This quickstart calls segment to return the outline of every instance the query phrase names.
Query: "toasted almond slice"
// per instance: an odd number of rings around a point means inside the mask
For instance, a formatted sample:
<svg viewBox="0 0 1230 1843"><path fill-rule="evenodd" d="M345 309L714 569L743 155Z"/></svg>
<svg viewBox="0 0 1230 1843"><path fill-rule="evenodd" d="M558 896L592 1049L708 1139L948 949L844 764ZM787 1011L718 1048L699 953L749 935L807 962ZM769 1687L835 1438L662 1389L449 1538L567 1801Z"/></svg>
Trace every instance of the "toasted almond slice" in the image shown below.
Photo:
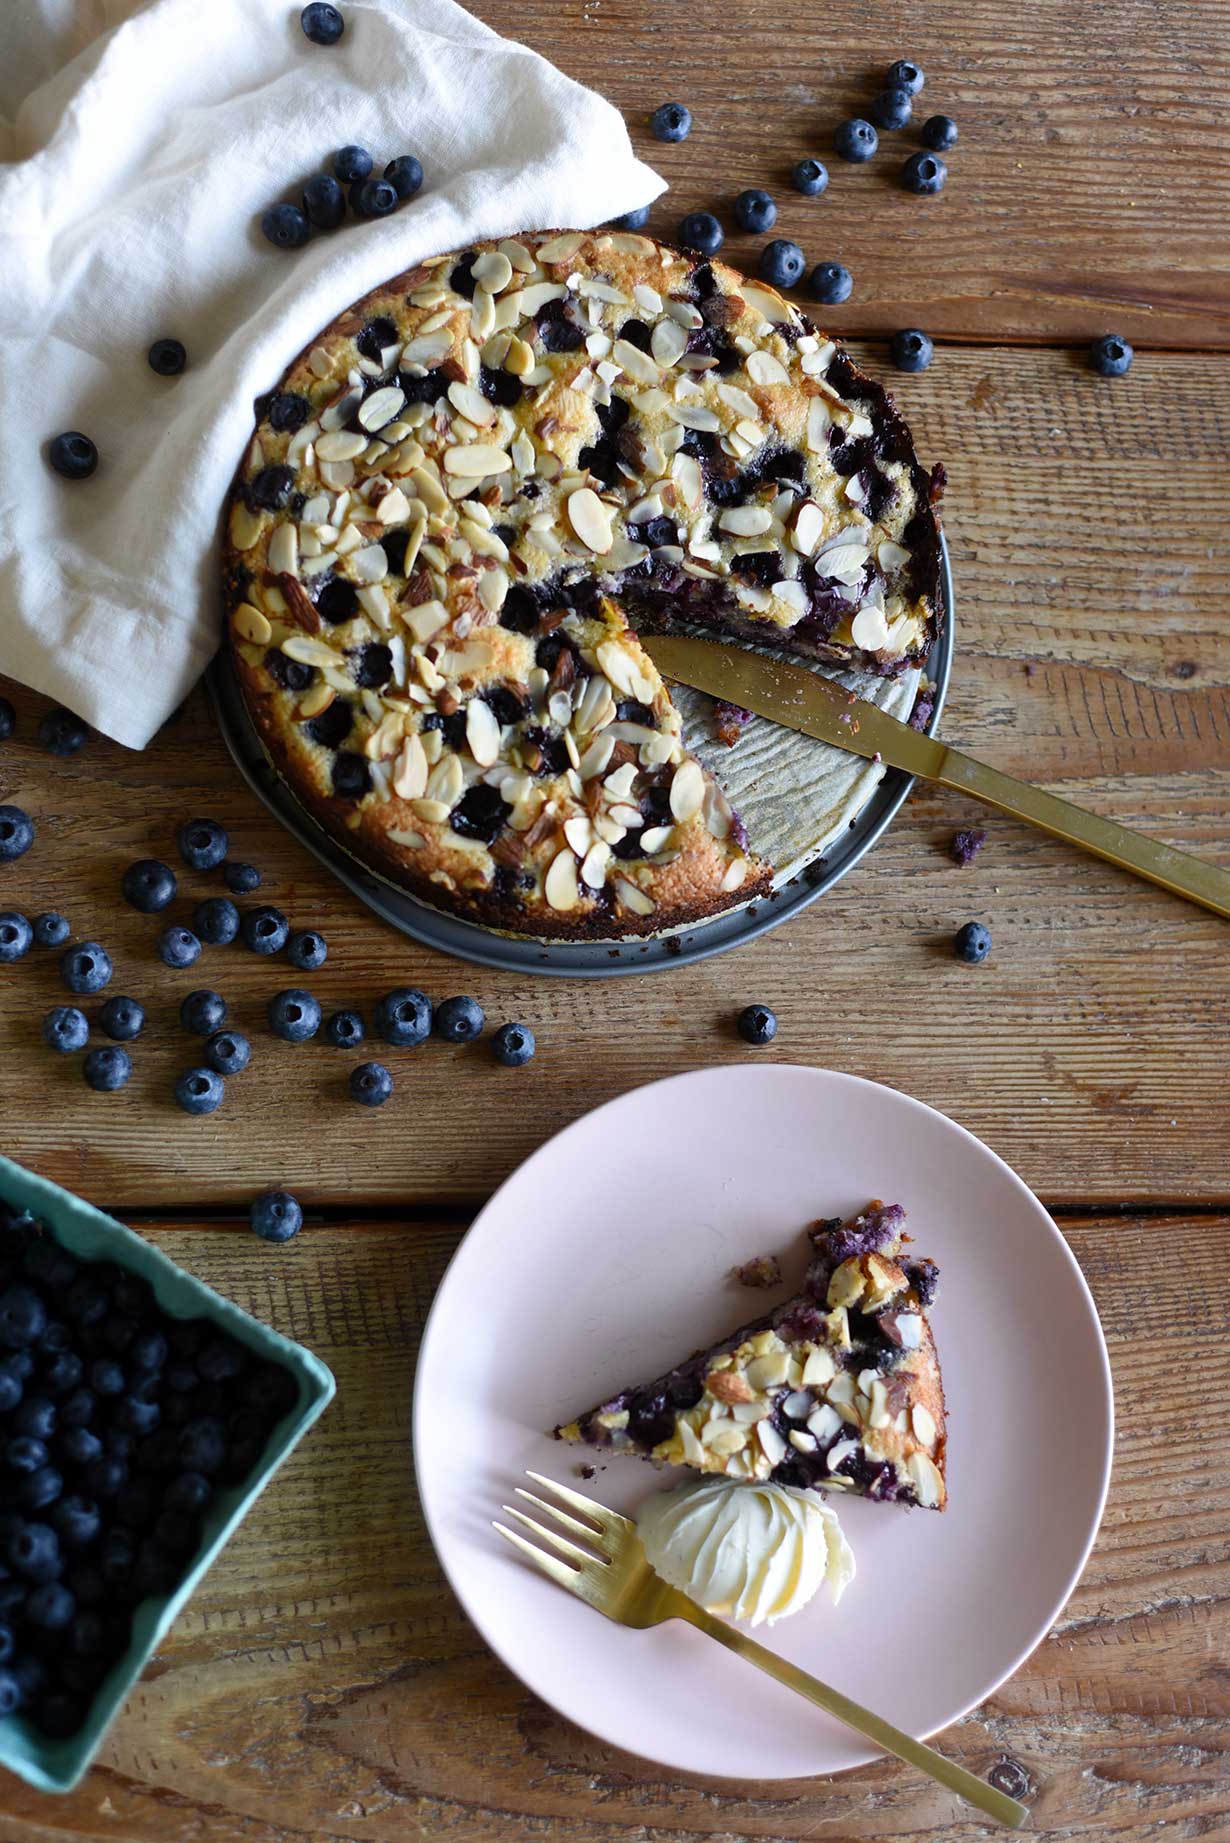
<svg viewBox="0 0 1230 1843"><path fill-rule="evenodd" d="M813 500L803 500L795 512L791 534L791 542L795 550L808 558L813 555L824 534L825 524L825 515L821 507Z"/></svg>
<svg viewBox="0 0 1230 1843"><path fill-rule="evenodd" d="M362 434L343 429L321 434L316 441L315 448L318 461L341 462L352 460L364 452L368 438Z"/></svg>
<svg viewBox="0 0 1230 1843"><path fill-rule="evenodd" d="M492 294L501 294L513 278L513 266L508 254L499 249L483 251L474 261L471 271L474 281L482 288Z"/></svg>
<svg viewBox="0 0 1230 1843"><path fill-rule="evenodd" d="M323 713L333 702L337 694L334 688L326 681L322 679L303 694L296 708L295 715L297 721L304 721Z"/></svg>
<svg viewBox="0 0 1230 1843"><path fill-rule="evenodd" d="M732 859L725 872L720 886L723 893L731 893L743 885L749 867L747 858L739 857Z"/></svg>
<svg viewBox="0 0 1230 1843"><path fill-rule="evenodd" d="M616 878L615 883L615 892L620 905L631 913L644 917L653 913L656 906L646 893L626 878Z"/></svg>
<svg viewBox="0 0 1230 1843"><path fill-rule="evenodd" d="M239 637L257 645L267 644L272 638L272 626L264 614L250 603L239 604L232 614L232 627Z"/></svg>
<svg viewBox="0 0 1230 1843"><path fill-rule="evenodd" d="M571 493L566 502L568 519L577 537L595 554L604 555L611 550L613 539L610 510L591 488L583 487Z"/></svg>
<svg viewBox="0 0 1230 1843"><path fill-rule="evenodd" d="M534 368L535 359L532 346L521 337L514 337L510 342L504 361L504 368L516 377L523 377Z"/></svg>
<svg viewBox="0 0 1230 1843"><path fill-rule="evenodd" d="M931 1459L921 1451L911 1454L907 1462L907 1469L914 1483L920 1505L929 1508L938 1507L943 1497L944 1488L942 1475Z"/></svg>
<svg viewBox="0 0 1230 1843"><path fill-rule="evenodd" d="M681 823L686 821L701 810L706 787L703 772L696 760L686 759L676 771L672 779L670 791L670 807L675 820Z"/></svg>
<svg viewBox="0 0 1230 1843"><path fill-rule="evenodd" d="M758 1442L764 1455L771 1467L776 1467L786 1455L787 1449L786 1442L770 1420L762 1419L756 1425L756 1434Z"/></svg>
<svg viewBox="0 0 1230 1843"><path fill-rule="evenodd" d="M826 1462L827 1470L831 1473L835 1473L844 1461L858 1449L859 1442L854 1439L843 1439L835 1443L828 1452Z"/></svg>
<svg viewBox="0 0 1230 1843"><path fill-rule="evenodd" d="M250 550L257 542L263 529L263 520L261 514L251 511L244 502L237 500L232 508L229 523L230 538L234 548L240 551Z"/></svg>
<svg viewBox="0 0 1230 1843"><path fill-rule="evenodd" d="M466 735L471 754L480 767L491 767L498 760L500 748L500 726L490 705L480 697L472 697L466 707Z"/></svg>
<svg viewBox="0 0 1230 1843"><path fill-rule="evenodd" d="M736 536L756 536L764 534L772 528L772 515L767 507L751 506L732 507L722 512L719 519L719 528Z"/></svg>
<svg viewBox="0 0 1230 1843"><path fill-rule="evenodd" d="M460 382L454 382L448 387L448 399L455 409L470 422L480 427L488 426L496 420L497 408L473 386Z"/></svg>
<svg viewBox="0 0 1230 1843"><path fill-rule="evenodd" d="M773 354L758 348L748 355L745 366L748 375L754 383L762 387L769 387L789 383L789 375L785 367Z"/></svg>
<svg viewBox="0 0 1230 1843"><path fill-rule="evenodd" d="M428 776L428 764L419 735L415 733L405 737L393 774L393 789L402 799L415 800L424 794Z"/></svg>
<svg viewBox="0 0 1230 1843"><path fill-rule="evenodd" d="M877 547L877 561L887 576L908 563L910 554L906 548L890 540L884 540Z"/></svg>
<svg viewBox="0 0 1230 1843"><path fill-rule="evenodd" d="M498 612L505 601L510 582L507 572L497 565L484 570L478 581L478 598L484 608L489 612Z"/></svg>
<svg viewBox="0 0 1230 1843"><path fill-rule="evenodd" d="M911 1419L913 1431L917 1439L925 1446L930 1448L934 1446L937 1434L937 1427L933 1416L923 1403L914 1403L911 1412Z"/></svg>
<svg viewBox="0 0 1230 1843"><path fill-rule="evenodd" d="M721 423L715 412L702 405L666 402L662 406L664 413L673 421L685 427L707 432L716 433L721 430Z"/></svg>
<svg viewBox="0 0 1230 1843"><path fill-rule="evenodd" d="M383 495L376 507L376 517L379 522L388 525L400 525L410 518L410 503L401 487L394 487Z"/></svg>
<svg viewBox="0 0 1230 1843"><path fill-rule="evenodd" d="M565 847L553 859L544 881L544 893L549 906L559 912L567 912L576 907L579 900L579 893L576 857L570 848Z"/></svg>
<svg viewBox="0 0 1230 1843"><path fill-rule="evenodd" d="M568 262L578 251L583 240L583 232L567 232L539 244L535 252L538 262L550 265L554 265Z"/></svg>
<svg viewBox="0 0 1230 1843"><path fill-rule="evenodd" d="M456 445L445 450L443 460L444 472L454 476L466 478L480 478L501 473L511 468L511 458L505 450L489 444L471 443Z"/></svg>
<svg viewBox="0 0 1230 1843"><path fill-rule="evenodd" d="M403 349L402 364L418 364L430 367L448 355L452 351L453 339L450 331L434 331L410 340Z"/></svg>
<svg viewBox="0 0 1230 1843"><path fill-rule="evenodd" d="M289 657L299 662L321 668L336 665L337 655L333 649L322 642L302 633L291 633L282 641L281 650Z"/></svg>
<svg viewBox="0 0 1230 1843"><path fill-rule="evenodd" d="M409 803L412 811L420 818L430 823L441 824L448 819L451 808L447 803L431 798L418 798Z"/></svg>
<svg viewBox="0 0 1230 1843"><path fill-rule="evenodd" d="M406 402L405 392L395 386L384 386L375 391L360 404L356 417L362 428L372 433L380 432L399 415Z"/></svg>
<svg viewBox="0 0 1230 1843"><path fill-rule="evenodd" d="M582 882L589 888L600 889L605 884L607 870L613 855L611 848L606 842L598 839L591 846L583 860L580 873Z"/></svg>

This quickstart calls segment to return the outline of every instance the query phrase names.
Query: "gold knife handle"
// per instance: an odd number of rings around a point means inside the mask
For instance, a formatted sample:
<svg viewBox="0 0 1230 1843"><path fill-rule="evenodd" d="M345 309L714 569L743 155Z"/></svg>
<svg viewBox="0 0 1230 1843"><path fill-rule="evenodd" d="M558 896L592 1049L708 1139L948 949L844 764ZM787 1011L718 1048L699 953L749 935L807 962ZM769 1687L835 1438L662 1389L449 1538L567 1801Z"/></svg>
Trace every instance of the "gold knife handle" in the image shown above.
<svg viewBox="0 0 1230 1843"><path fill-rule="evenodd" d="M928 1775L998 1822L1012 1828L1019 1828L1029 1816L1029 1809L866 1708L756 1642L741 1631L686 1601L687 1610L682 1616L742 1658L754 1664L884 1750Z"/></svg>
<svg viewBox="0 0 1230 1843"><path fill-rule="evenodd" d="M1137 875L1230 920L1230 872L1095 814L949 748L933 778L942 786L957 790Z"/></svg>

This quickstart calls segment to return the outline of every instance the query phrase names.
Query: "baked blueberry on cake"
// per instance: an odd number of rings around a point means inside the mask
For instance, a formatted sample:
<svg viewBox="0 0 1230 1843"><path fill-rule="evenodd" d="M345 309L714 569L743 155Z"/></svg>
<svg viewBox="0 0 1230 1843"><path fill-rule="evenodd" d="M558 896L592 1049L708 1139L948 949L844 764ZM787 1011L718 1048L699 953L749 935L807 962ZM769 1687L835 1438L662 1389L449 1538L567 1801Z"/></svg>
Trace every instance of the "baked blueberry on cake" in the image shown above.
<svg viewBox="0 0 1230 1843"><path fill-rule="evenodd" d="M800 1294L654 1380L622 1391L556 1431L556 1437L738 1479L851 1492L884 1501L942 1509L946 1504L944 1395L928 1314L939 1276L933 1263L903 1254L903 1208L874 1202L856 1219L820 1221L810 1232L814 1252Z"/></svg>
<svg viewBox="0 0 1230 1843"><path fill-rule="evenodd" d="M938 483L917 464L907 429L885 393L772 288L629 232L510 239L427 262L386 284L335 321L265 399L229 505L225 565L229 638L250 711L288 784L355 853L436 905L514 932L582 937L658 932L762 893L771 876L717 785L685 748L672 702L628 623L682 622L891 675L926 655L940 620Z"/></svg>

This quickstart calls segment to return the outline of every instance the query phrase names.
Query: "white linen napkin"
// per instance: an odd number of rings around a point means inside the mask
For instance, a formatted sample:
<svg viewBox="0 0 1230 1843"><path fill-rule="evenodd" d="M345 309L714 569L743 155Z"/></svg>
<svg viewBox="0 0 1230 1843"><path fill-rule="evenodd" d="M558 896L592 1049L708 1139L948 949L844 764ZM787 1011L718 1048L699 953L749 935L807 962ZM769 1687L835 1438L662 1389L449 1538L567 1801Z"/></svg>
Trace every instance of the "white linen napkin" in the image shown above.
<svg viewBox="0 0 1230 1843"><path fill-rule="evenodd" d="M589 228L659 195L665 182L634 157L622 118L610 104L446 0L341 0L347 29L336 47L317 47L302 34L295 0L6 0L0 82L0 248L0 670L69 705L103 732L142 748L196 680L218 643L220 613L216 549L222 501L253 421L253 399L276 382L286 363L347 304L420 258L526 228ZM267 204L297 197L303 181L348 142L369 147L380 167L403 151L418 155L426 172L422 192L387 220L346 224L289 253L267 244L257 223ZM100 448L99 470L85 482L62 481L46 464L47 439L67 428L85 431ZM170 380L151 371L145 351L159 335L184 341L189 369Z"/></svg>

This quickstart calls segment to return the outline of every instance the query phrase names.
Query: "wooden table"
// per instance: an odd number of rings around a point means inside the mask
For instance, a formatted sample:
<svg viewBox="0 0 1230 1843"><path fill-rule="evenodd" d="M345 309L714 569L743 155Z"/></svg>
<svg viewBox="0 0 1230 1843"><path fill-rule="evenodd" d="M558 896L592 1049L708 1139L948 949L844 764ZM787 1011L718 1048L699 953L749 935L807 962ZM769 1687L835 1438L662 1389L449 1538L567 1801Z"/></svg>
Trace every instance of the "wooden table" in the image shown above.
<svg viewBox="0 0 1230 1843"><path fill-rule="evenodd" d="M974 1836L984 1826L949 1797L892 1764L834 1780L769 1786L685 1781L594 1742L537 1703L495 1662L450 1597L424 1533L408 1461L409 1390L420 1325L445 1263L478 1204L525 1154L586 1107L665 1073L744 1059L732 1014L752 998L777 1008L782 1029L765 1057L852 1070L921 1095L986 1138L1053 1209L1095 1291L1115 1364L1120 1429L1109 1511L1083 1582L1048 1640L1001 1691L943 1738L950 1752L1035 1797L1034 1830L1056 1837L1230 1836L1230 1582L1225 1391L1230 1382L1229 935L1217 920L1001 820L973 869L954 868L946 844L975 815L953 798L919 791L876 853L809 911L744 951L670 974L585 987L465 968L418 949L371 918L271 824L238 781L199 695L143 756L97 741L66 763L33 746L37 699L19 692L20 736L0 750L0 793L36 813L40 846L4 875L5 904L59 908L114 950L117 981L152 1009L129 1090L98 1098L38 1046L39 1017L59 993L45 957L5 972L0 1010L0 1105L4 1150L120 1213L201 1277L323 1355L339 1376L338 1402L265 1496L191 1603L77 1793L54 1802L6 1778L0 1792L3 1843L276 1843L304 1839L502 1843ZM1230 9L1225 0L1061 4L769 8L752 0L480 0L479 12L610 95L672 187L651 228L766 183L810 258L847 261L856 292L828 321L882 374L884 332L920 323L938 339L932 370L894 383L926 458L944 457L961 625L946 731L980 755L1178 844L1230 864L1226 494L1230 431ZM269 1045L214 1119L187 1120L169 1098L187 1053L174 1013L185 982L153 960L150 924L117 901L120 869L136 855L173 856L177 823L217 814L288 914L327 931L331 957L311 983L325 1003L370 1002L394 982L476 994L493 1021L521 1017L539 1033L538 1060L512 1075L477 1051L401 1054L395 1102L369 1117L344 1104L342 1054ZM786 190L786 173L872 92L875 73L904 53L929 71L923 111L951 110L962 131L943 198L910 199L890 182L897 158L834 171L828 196L807 202ZM306 1232L279 1251L248 1235L246 1203L269 1184L290 1184L309 1209ZM202 963L258 1036L272 969L249 956ZM1110 328L1138 345L1127 380L1092 377L1082 348ZM648 109L677 95L697 124L685 146L658 149L643 128ZM953 928L974 916L993 927L995 952L979 971L951 958Z"/></svg>

